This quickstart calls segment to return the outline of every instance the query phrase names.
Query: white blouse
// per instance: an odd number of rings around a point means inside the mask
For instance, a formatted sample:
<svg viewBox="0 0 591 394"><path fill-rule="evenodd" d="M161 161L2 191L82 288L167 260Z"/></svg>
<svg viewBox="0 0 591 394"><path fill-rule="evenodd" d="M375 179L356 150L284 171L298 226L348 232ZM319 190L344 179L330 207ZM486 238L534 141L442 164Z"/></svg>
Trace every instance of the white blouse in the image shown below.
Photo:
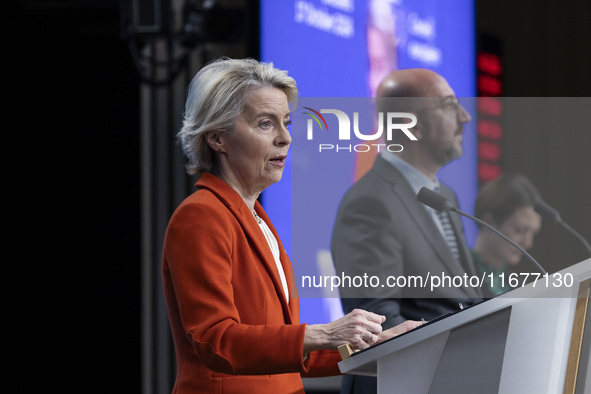
<svg viewBox="0 0 591 394"><path fill-rule="evenodd" d="M257 214L256 219L268 243L276 263L278 271L279 272L285 296L288 304L289 304L289 292L284 270L280 261L280 254L278 244L273 234L265 222Z"/></svg>

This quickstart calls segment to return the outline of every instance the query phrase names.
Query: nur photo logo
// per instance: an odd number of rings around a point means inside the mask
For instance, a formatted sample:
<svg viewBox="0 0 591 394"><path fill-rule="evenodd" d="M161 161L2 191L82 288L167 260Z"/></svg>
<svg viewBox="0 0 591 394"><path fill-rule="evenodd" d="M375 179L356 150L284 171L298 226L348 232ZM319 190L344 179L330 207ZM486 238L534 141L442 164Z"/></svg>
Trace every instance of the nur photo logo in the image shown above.
<svg viewBox="0 0 591 394"><path fill-rule="evenodd" d="M394 132L403 132L410 141L417 141L417 138L411 133L410 129L416 125L417 119L414 114L405 112L378 112L377 126L377 130L366 134L360 131L359 120L359 112L353 112L353 122L345 111L338 109L321 109L318 111L310 107L304 107L308 112L303 112L310 117L307 121L307 140L314 140L314 128L323 131L329 131L328 123L322 114L330 114L335 115L338 123L338 132L335 136L337 140L335 144L323 143L319 144L319 152L330 150L336 151L363 152L367 152L373 149L380 151L384 148L392 152L399 152L403 150L403 146L399 144L374 143L370 144L365 143L357 144L340 144L337 142L346 141L351 141L352 135L359 140L366 141L380 141L385 134L386 141L391 141Z"/></svg>

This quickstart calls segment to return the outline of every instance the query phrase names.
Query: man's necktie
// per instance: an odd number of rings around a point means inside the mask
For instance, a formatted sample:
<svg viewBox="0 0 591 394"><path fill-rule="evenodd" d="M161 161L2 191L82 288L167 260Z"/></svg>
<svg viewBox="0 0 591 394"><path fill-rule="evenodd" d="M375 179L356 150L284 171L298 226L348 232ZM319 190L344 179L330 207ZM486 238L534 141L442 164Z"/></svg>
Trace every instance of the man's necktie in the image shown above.
<svg viewBox="0 0 591 394"><path fill-rule="evenodd" d="M437 211L436 214L440 221L444 231L446 241L453 255L460 261L459 255L459 251L456 238L449 218L448 212L441 212ZM440 193L440 189L436 187L435 191Z"/></svg>

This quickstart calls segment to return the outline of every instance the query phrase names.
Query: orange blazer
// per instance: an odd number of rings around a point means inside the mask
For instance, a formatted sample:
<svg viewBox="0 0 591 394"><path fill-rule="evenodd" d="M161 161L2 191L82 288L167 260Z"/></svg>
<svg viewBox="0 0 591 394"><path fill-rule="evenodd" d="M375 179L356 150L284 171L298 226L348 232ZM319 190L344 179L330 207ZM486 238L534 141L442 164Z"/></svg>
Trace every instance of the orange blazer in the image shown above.
<svg viewBox="0 0 591 394"><path fill-rule="evenodd" d="M168 312L176 352L177 374L173 393L273 393L304 393L300 376L311 377L326 376L339 374L337 363L341 359L337 350L312 352L304 362L303 358L304 324L299 324L299 303L291 264L274 227L258 201L255 207L257 213L267 224L277 239L280 250L280 257L290 291L290 299L287 303L276 264L266 240L254 217L240 196L226 183L210 174L203 173L196 185L197 190L180 204L172 216L166 231L163 248L162 277Z"/></svg>

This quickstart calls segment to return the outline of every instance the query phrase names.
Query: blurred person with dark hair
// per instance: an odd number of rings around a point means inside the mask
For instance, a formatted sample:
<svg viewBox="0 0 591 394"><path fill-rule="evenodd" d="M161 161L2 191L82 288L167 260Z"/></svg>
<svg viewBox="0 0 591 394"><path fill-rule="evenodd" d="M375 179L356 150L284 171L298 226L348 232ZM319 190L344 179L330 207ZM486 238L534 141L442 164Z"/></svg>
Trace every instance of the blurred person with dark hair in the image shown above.
<svg viewBox="0 0 591 394"><path fill-rule="evenodd" d="M528 178L519 174L504 174L488 182L481 187L476 200L474 213L476 217L491 225L526 251L533 246L534 238L541 228L541 217L534 209L535 205L540 198L540 193ZM510 268L516 266L522 258L522 253L517 249L486 227L478 224L478 236L472 252L474 263L480 275L485 274L485 296L494 297L510 290L507 274L502 282L499 276L504 273L510 273Z"/></svg>

